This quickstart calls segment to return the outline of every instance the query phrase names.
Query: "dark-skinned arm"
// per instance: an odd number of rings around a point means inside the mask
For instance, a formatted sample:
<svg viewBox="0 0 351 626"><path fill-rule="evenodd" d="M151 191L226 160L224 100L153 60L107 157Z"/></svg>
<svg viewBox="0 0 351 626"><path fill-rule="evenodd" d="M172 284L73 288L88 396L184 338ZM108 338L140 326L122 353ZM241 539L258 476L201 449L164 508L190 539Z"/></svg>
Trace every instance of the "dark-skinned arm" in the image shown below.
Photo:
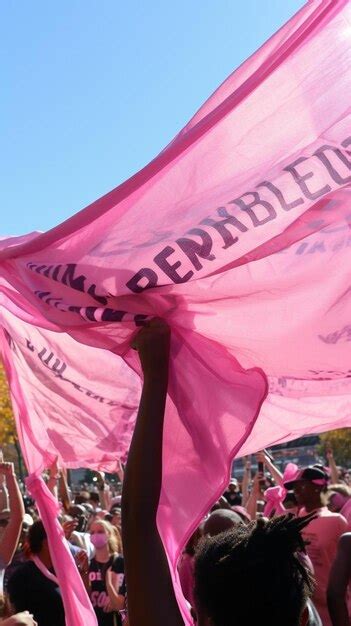
<svg viewBox="0 0 351 626"><path fill-rule="evenodd" d="M331 569L327 593L328 607L333 626L349 626L350 624L346 599L347 597L347 589L351 579L351 533L347 533L342 535L339 541L337 555L333 565Z"/></svg>
<svg viewBox="0 0 351 626"><path fill-rule="evenodd" d="M155 319L140 331L134 344L139 353L144 379L140 405L125 472L122 498L123 540L128 600L129 626L184 626L174 592L166 554L157 528L156 519L162 480L162 447L164 415L167 392L170 342L170 331L167 325L160 320Z"/></svg>
<svg viewBox="0 0 351 626"><path fill-rule="evenodd" d="M73 503L72 504L72 500L69 486L68 485L67 474L67 470L63 467L60 472L59 479L59 499L61 500L64 510L68 512Z"/></svg>

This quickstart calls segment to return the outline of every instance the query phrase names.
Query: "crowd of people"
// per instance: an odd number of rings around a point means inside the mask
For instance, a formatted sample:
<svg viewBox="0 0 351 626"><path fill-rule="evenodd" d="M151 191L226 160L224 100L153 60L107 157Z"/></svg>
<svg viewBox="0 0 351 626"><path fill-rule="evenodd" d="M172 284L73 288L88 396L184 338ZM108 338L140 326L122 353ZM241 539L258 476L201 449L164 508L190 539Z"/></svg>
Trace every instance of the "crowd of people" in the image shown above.
<svg viewBox="0 0 351 626"><path fill-rule="evenodd" d="M287 478L276 466L270 453L263 451L257 454L258 470L253 474L250 458L244 460L244 473L240 481L233 477L221 498L216 502L187 542L178 564L179 580L193 621L199 626L266 626L346 626L350 624L351 606L348 589L351 578L351 487L348 469L336 466L332 450L327 449L325 463L299 468ZM177 602L165 552L157 530L156 517L162 478L162 435L165 403L167 391L170 331L160 320L155 320L139 332L134 346L138 349L144 376L144 383L136 425L124 476L121 472L116 482L109 482L103 473L96 473L96 482L78 489L69 487L66 472L55 464L46 475L47 486L60 502L61 510L59 520L69 548L88 593L100 626L182 626L184 621ZM45 529L34 503L19 486L12 463L1 462L0 467L0 541L1 625L6 626L65 626L65 613L58 580L55 574Z"/></svg>

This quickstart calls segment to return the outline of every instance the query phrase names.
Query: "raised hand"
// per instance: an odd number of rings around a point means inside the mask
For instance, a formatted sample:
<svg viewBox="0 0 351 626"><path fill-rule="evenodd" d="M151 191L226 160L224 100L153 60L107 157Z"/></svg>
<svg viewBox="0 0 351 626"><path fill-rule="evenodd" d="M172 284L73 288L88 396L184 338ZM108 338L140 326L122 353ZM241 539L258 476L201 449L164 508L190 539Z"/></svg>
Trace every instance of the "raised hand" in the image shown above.
<svg viewBox="0 0 351 626"><path fill-rule="evenodd" d="M145 376L167 374L168 368L170 345L170 329L164 320L158 318L154 318L145 326L141 329L133 341L132 347L138 351L144 375Z"/></svg>

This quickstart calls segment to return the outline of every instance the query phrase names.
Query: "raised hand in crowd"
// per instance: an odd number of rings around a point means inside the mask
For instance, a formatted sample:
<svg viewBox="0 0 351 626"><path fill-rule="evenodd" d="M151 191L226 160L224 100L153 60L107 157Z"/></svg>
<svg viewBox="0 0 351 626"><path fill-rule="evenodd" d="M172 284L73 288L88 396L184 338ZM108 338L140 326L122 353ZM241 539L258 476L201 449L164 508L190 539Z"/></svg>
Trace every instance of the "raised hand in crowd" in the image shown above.
<svg viewBox="0 0 351 626"><path fill-rule="evenodd" d="M257 516L258 502L263 496L261 489L261 484L262 476L257 472L253 480L251 492L248 498L246 505L246 509L252 520L255 520Z"/></svg>
<svg viewBox="0 0 351 626"><path fill-rule="evenodd" d="M47 486L50 491L54 496L56 499L58 496L58 481L60 477L60 472L58 468L58 461L57 456L54 462L50 467L49 470L49 475L47 483Z"/></svg>
<svg viewBox="0 0 351 626"><path fill-rule="evenodd" d="M108 484L105 480L105 473L100 471L95 472L97 479L97 483L99 499L99 504L103 510L110 510L111 506L111 495L110 488Z"/></svg>
<svg viewBox="0 0 351 626"><path fill-rule="evenodd" d="M266 449L262 451L257 453L256 457L258 462L262 462L264 466L271 475L277 485L283 485L283 475L280 471L275 465L271 456L267 453Z"/></svg>
<svg viewBox="0 0 351 626"><path fill-rule="evenodd" d="M67 475L67 471L64 467L60 471L58 491L59 491L59 498L62 503L64 510L68 512L73 503L71 491L68 484Z"/></svg>
<svg viewBox="0 0 351 626"><path fill-rule="evenodd" d="M330 472L330 478L332 483L338 483L339 481L339 474L337 466L335 460L333 452L333 450L330 444L327 444L325 453L327 459Z"/></svg>
<svg viewBox="0 0 351 626"><path fill-rule="evenodd" d="M9 498L9 520L2 535L0 545L0 560L3 566L8 565L12 559L18 543L21 532L25 511L22 497L17 480L15 475L13 463L0 462L0 474L5 477Z"/></svg>
<svg viewBox="0 0 351 626"><path fill-rule="evenodd" d="M132 345L138 351L144 378L143 387L136 424L126 466L123 486L122 509L122 530L128 592L128 614L130 626L183 626L183 621L175 596L167 559L157 527L156 518L162 479L162 445L164 414L167 393L170 345L170 329L162 320L154 319L139 332Z"/></svg>
<svg viewBox="0 0 351 626"><path fill-rule="evenodd" d="M249 488L251 483L251 461L250 457L244 457L243 461L244 467L244 471L242 483L242 504L245 508L250 494L249 492Z"/></svg>

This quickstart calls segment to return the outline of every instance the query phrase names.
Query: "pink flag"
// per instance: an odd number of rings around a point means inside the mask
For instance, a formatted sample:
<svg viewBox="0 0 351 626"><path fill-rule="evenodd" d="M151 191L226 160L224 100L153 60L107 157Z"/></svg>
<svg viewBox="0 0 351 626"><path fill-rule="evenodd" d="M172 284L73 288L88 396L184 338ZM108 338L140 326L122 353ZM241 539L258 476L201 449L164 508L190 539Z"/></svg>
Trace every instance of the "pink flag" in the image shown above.
<svg viewBox="0 0 351 626"><path fill-rule="evenodd" d="M89 459L91 466L111 467L113 451L106 436L104 445L93 447L95 428L101 443L105 432L114 436L116 458L125 453L140 384L120 359L138 374L137 356L128 348L137 325L150 316L163 316L172 327L172 367L164 437L164 474L158 522L173 570L182 545L211 503L225 487L233 454L245 454L308 432L350 425L351 403L351 374L349 357L350 325L351 109L351 4L345 0L314 0L308 4L242 66L216 92L168 147L139 173L77 215L47 233L3 241L1 255L3 324L8 336L4 349L19 417L30 471L38 472L56 451L67 466L76 466ZM74 382L80 388L117 403L111 425L108 404L99 413L96 403L64 378ZM44 394L49 412L44 418L38 403ZM38 394L31 392L34 377L38 382ZM105 358L110 360L107 368L100 367ZM262 406L268 382L270 393ZM80 442L77 438L77 420L80 425ZM34 361L37 371L28 375Z"/></svg>

